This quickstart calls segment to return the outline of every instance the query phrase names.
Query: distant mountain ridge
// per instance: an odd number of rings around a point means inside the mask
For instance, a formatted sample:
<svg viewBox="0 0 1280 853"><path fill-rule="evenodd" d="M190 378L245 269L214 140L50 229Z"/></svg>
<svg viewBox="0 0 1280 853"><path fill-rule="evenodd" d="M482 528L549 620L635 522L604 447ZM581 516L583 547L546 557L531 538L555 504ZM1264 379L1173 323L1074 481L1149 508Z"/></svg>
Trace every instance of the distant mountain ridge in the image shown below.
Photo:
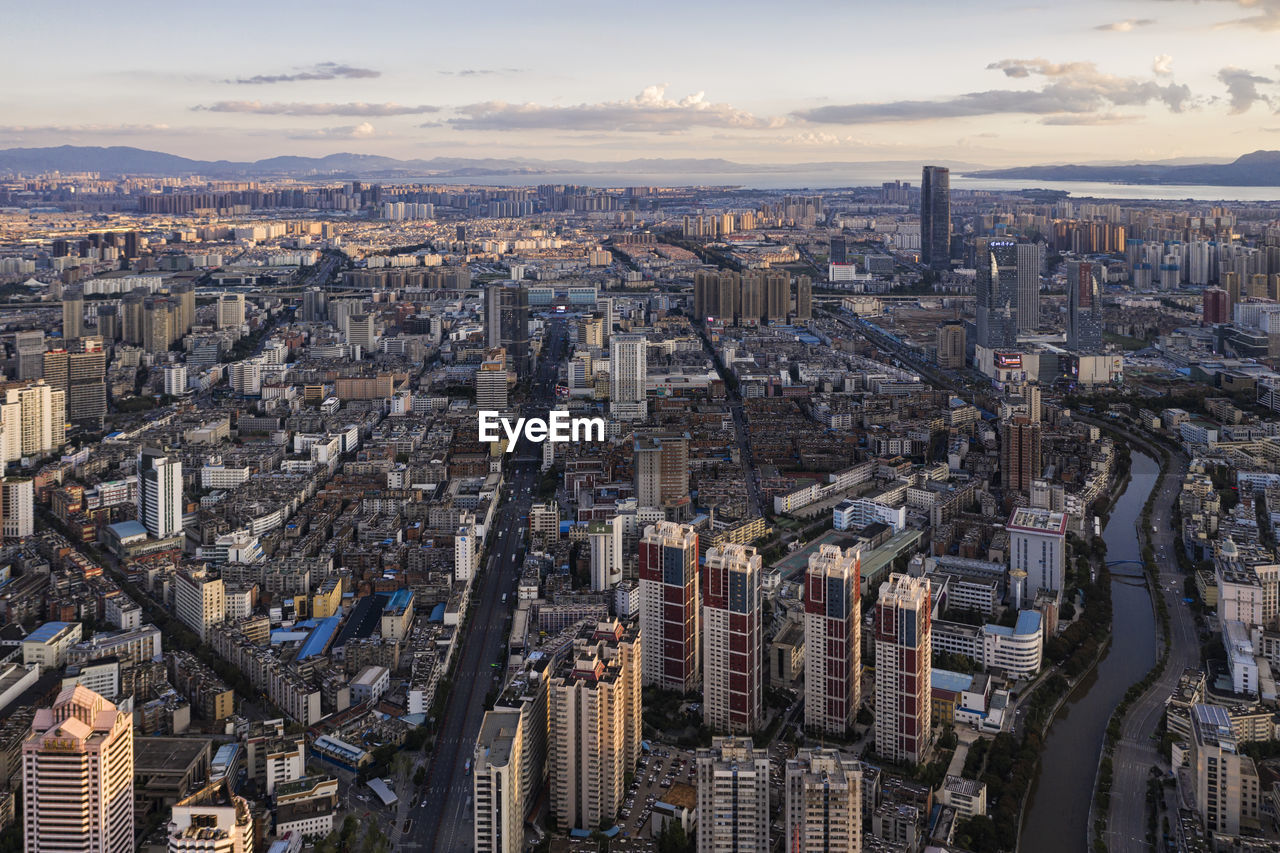
<svg viewBox="0 0 1280 853"><path fill-rule="evenodd" d="M1140 184L1168 184L1230 186L1280 187L1280 150L1257 150L1227 163L1100 165L1048 165L964 172L965 177Z"/></svg>
<svg viewBox="0 0 1280 853"><path fill-rule="evenodd" d="M563 159L438 157L404 160L377 155L338 153L320 157L285 155L250 162L197 160L166 153L124 146L103 147L66 145L40 148L15 148L0 150L0 174L36 174L54 171L169 177L192 175L215 177L338 175L355 177L396 174L430 176L440 178L489 175L580 173L617 175L764 173L795 171L847 170L856 167L879 166L901 167L918 174L919 161L828 162L766 165L740 163L720 158L640 158L616 162ZM948 161L953 169L978 167L974 164Z"/></svg>

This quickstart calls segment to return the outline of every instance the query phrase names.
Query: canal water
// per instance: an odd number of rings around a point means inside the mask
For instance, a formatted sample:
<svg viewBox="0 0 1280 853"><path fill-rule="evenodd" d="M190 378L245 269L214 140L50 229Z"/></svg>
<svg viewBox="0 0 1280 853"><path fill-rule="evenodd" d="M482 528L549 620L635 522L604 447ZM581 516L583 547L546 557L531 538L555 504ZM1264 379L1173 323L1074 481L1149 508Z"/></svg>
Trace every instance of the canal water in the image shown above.
<svg viewBox="0 0 1280 853"><path fill-rule="evenodd" d="M1048 731L1019 840L1019 849L1025 853L1082 853L1087 850L1088 816L1096 770L1110 716L1130 686L1143 677L1155 663L1156 624L1140 565L1129 564L1112 567L1113 640L1094 672L1080 682L1059 711ZM1131 480L1115 506L1103 534L1107 547L1107 562L1142 559L1135 529L1146 501L1157 480L1160 466L1150 456L1131 450Z"/></svg>

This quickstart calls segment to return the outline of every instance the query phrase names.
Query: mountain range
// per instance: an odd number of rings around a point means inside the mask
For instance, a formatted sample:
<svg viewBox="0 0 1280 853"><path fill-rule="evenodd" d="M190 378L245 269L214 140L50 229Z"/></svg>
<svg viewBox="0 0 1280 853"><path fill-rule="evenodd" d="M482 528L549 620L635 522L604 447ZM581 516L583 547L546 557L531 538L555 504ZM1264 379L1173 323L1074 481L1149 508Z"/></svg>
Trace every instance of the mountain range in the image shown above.
<svg viewBox="0 0 1280 853"><path fill-rule="evenodd" d="M124 147L65 146L37 148L0 149L0 174L39 174L55 171L166 177L197 175L212 177L323 176L329 177L426 176L437 178L514 175L592 174L630 176L665 174L713 175L720 174L772 174L792 172L843 172L866 167L903 169L908 175L919 172L919 161L835 162L784 164L745 164L719 158L644 158L613 162L564 159L439 157L404 160L383 156L341 152L323 157L281 156L248 162L196 160L162 152ZM952 169L979 168L975 163L950 162Z"/></svg>
<svg viewBox="0 0 1280 853"><path fill-rule="evenodd" d="M1258 150L1226 163L1162 163L1115 165L1047 165L964 172L965 177L978 178L1116 183L1271 187L1280 185L1280 150Z"/></svg>

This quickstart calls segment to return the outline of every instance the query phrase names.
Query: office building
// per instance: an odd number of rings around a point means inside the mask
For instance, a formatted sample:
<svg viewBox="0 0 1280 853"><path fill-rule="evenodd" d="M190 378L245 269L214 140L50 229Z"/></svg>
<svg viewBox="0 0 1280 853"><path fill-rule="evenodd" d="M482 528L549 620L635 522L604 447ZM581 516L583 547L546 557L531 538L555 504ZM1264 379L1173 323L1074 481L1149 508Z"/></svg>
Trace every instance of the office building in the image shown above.
<svg viewBox="0 0 1280 853"><path fill-rule="evenodd" d="M797 278L796 299L796 307L795 318L797 322L805 322L812 319L812 279L808 276L802 275Z"/></svg>
<svg viewBox="0 0 1280 853"><path fill-rule="evenodd" d="M608 520L591 522L588 527L588 541L590 557L591 591L600 592L611 589L623 579L624 560L623 553L623 528L625 519L620 516L614 516Z"/></svg>
<svg viewBox="0 0 1280 853"><path fill-rule="evenodd" d="M1041 477L1042 425L1037 418L1019 416L1006 419L1000 425L1002 482L1006 490L1029 492L1032 481Z"/></svg>
<svg viewBox="0 0 1280 853"><path fill-rule="evenodd" d="M52 707L37 710L22 751L24 849L31 852L74 851L81 853L132 853L134 849L134 749L132 717L84 686L62 689Z"/></svg>
<svg viewBox="0 0 1280 853"><path fill-rule="evenodd" d="M610 337L610 410L615 418L625 420L643 420L647 415L646 391L647 381L647 340L643 334L617 334Z"/></svg>
<svg viewBox="0 0 1280 853"><path fill-rule="evenodd" d="M1206 325L1213 325L1231 322L1231 305L1228 293L1221 288L1213 287L1203 290L1203 320Z"/></svg>
<svg viewBox="0 0 1280 853"><path fill-rule="evenodd" d="M377 350L378 342L377 315L370 313L356 313L348 315L346 319L346 339L348 344L353 347L359 347L362 358Z"/></svg>
<svg viewBox="0 0 1280 853"><path fill-rule="evenodd" d="M508 373L506 365L505 351L500 348L486 352L486 357L477 370L475 376L476 405L479 410L498 411L506 411L508 407Z"/></svg>
<svg viewBox="0 0 1280 853"><path fill-rule="evenodd" d="M238 293L222 293L218 299L217 325L218 329L237 329L245 324L245 295Z"/></svg>
<svg viewBox="0 0 1280 853"><path fill-rule="evenodd" d="M157 448L144 447L139 453L137 460L137 520L144 525L151 536L158 540L181 534L183 529L182 464L176 457L172 458Z"/></svg>
<svg viewBox="0 0 1280 853"><path fill-rule="evenodd" d="M0 481L0 518L2 522L3 538L7 541L19 540L34 535L34 482L28 477L7 477Z"/></svg>
<svg viewBox="0 0 1280 853"><path fill-rule="evenodd" d="M1018 332L1033 332L1039 325L1040 301L1040 275L1042 263L1042 245L1034 243L1019 243L1016 250L1017 281L1016 306L1017 323L1016 327Z"/></svg>
<svg viewBox="0 0 1280 853"><path fill-rule="evenodd" d="M705 725L713 731L731 734L750 734L760 727L763 717L762 619L761 558L753 546L736 544L708 548L705 560L702 615L703 719Z"/></svg>
<svg viewBox="0 0 1280 853"><path fill-rule="evenodd" d="M562 832L573 829L595 830L604 821L612 821L623 802L627 776L634 771L640 752L641 730L641 687L642 633L634 626L614 621L588 626L576 640L570 655L551 680L549 691L550 736L548 742L550 810Z"/></svg>
<svg viewBox="0 0 1280 853"><path fill-rule="evenodd" d="M966 342L965 329L963 323L957 321L940 324L937 331L936 343L937 361L940 368L951 370L959 370L964 368L966 357Z"/></svg>
<svg viewBox="0 0 1280 853"><path fill-rule="evenodd" d="M1018 296L1018 244L1011 240L978 239L976 249L976 343L980 346L996 350L1016 347L1018 326L1017 300Z"/></svg>
<svg viewBox="0 0 1280 853"><path fill-rule="evenodd" d="M1088 262L1069 262L1066 266L1068 307L1067 328L1067 347L1075 352L1086 353L1101 353L1103 332L1101 289L1103 269L1101 265Z"/></svg>
<svg viewBox="0 0 1280 853"><path fill-rule="evenodd" d="M949 168L935 166L925 166L922 171L920 223L921 262L934 271L949 270L951 233L949 177Z"/></svg>
<svg viewBox="0 0 1280 853"><path fill-rule="evenodd" d="M84 297L83 290L79 288L69 288L63 291L62 300L62 329L64 341L71 342L83 337L85 332L84 315Z"/></svg>
<svg viewBox="0 0 1280 853"><path fill-rule="evenodd" d="M224 778L208 785L173 805L168 826L169 853L253 853L255 838L253 816L248 801L232 793L230 780Z"/></svg>
<svg viewBox="0 0 1280 853"><path fill-rule="evenodd" d="M769 800L770 762L767 750L755 748L749 737L718 737L713 739L711 747L697 750L695 760L696 767L698 816L697 853L766 853L770 850L769 823L770 817Z"/></svg>
<svg viewBox="0 0 1280 853"><path fill-rule="evenodd" d="M528 288L519 284L495 284L488 287L485 293L485 328L487 348L492 349L502 347L506 352L509 367L521 378L528 376L532 369L532 352L530 347L529 328L530 313Z"/></svg>
<svg viewBox="0 0 1280 853"><path fill-rule="evenodd" d="M1063 589L1066 554L1066 534L1067 518L1064 513L1045 509L1021 507L1014 510L1006 526L1009 536L1011 572L1026 572L1027 595L1033 597L1040 592L1056 594Z"/></svg>
<svg viewBox="0 0 1280 853"><path fill-rule="evenodd" d="M1227 709L1218 705L1195 704L1191 709L1192 733L1189 766L1194 775L1195 806L1206 832L1216 835L1237 836L1244 830L1258 830L1262 797L1257 769L1252 759L1238 751L1239 747Z"/></svg>
<svg viewBox="0 0 1280 853"><path fill-rule="evenodd" d="M784 848L789 853L858 853L861 849L863 767L857 760L834 749L801 750L795 758L787 760L785 769Z"/></svg>
<svg viewBox="0 0 1280 853"><path fill-rule="evenodd" d="M698 535L692 526L663 521L647 527L639 545L639 571L641 604L640 629L649 653L643 657L643 683L683 693L696 689L700 672Z"/></svg>
<svg viewBox="0 0 1280 853"><path fill-rule="evenodd" d="M889 762L920 764L928 758L931 730L931 601L929 580L893 572L881 586L875 612L875 750L880 757Z"/></svg>
<svg viewBox="0 0 1280 853"><path fill-rule="evenodd" d="M525 849L524 836L525 805L522 800L520 760L523 752L523 727L520 710L494 710L485 712L474 752L473 767L474 850L478 853L521 853Z"/></svg>
<svg viewBox="0 0 1280 853"><path fill-rule="evenodd" d="M861 699L861 640L860 555L853 549L844 550L835 545L823 544L810 557L805 576L804 652L805 672L805 725L810 731L844 736L854 722Z"/></svg>
<svg viewBox="0 0 1280 853"><path fill-rule="evenodd" d="M79 351L67 353L66 415L69 421L96 429L101 428L106 414L107 400L105 380L106 370L106 357L100 336L91 338L82 338Z"/></svg>
<svg viewBox="0 0 1280 853"><path fill-rule="evenodd" d="M635 493L638 506L662 508L668 520L685 521L691 514L692 508L689 491L689 473L688 444L691 437L686 433L650 430L637 430L634 437L633 450L633 466L635 474Z"/></svg>
<svg viewBox="0 0 1280 853"><path fill-rule="evenodd" d="M206 640L214 627L224 621L226 608L225 599L225 586L222 578L202 569L183 569L174 574L174 608L176 617L197 634L202 642Z"/></svg>
<svg viewBox="0 0 1280 853"><path fill-rule="evenodd" d="M14 332L15 372L14 378L21 381L34 380L43 378L43 357L45 350L44 330L39 329Z"/></svg>

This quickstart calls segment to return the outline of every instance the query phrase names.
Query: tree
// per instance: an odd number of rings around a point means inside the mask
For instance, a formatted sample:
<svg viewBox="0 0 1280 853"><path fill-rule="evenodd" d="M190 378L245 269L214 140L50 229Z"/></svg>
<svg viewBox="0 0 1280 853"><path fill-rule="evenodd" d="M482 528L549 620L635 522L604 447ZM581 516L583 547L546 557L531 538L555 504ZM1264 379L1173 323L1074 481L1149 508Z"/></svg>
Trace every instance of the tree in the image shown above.
<svg viewBox="0 0 1280 853"><path fill-rule="evenodd" d="M658 853L694 853L694 845L680 822L675 820L668 820L664 826L658 837L657 849Z"/></svg>
<svg viewBox="0 0 1280 853"><path fill-rule="evenodd" d="M420 787L425 783L427 777L426 768L420 765L414 774L413 781L414 785Z"/></svg>

